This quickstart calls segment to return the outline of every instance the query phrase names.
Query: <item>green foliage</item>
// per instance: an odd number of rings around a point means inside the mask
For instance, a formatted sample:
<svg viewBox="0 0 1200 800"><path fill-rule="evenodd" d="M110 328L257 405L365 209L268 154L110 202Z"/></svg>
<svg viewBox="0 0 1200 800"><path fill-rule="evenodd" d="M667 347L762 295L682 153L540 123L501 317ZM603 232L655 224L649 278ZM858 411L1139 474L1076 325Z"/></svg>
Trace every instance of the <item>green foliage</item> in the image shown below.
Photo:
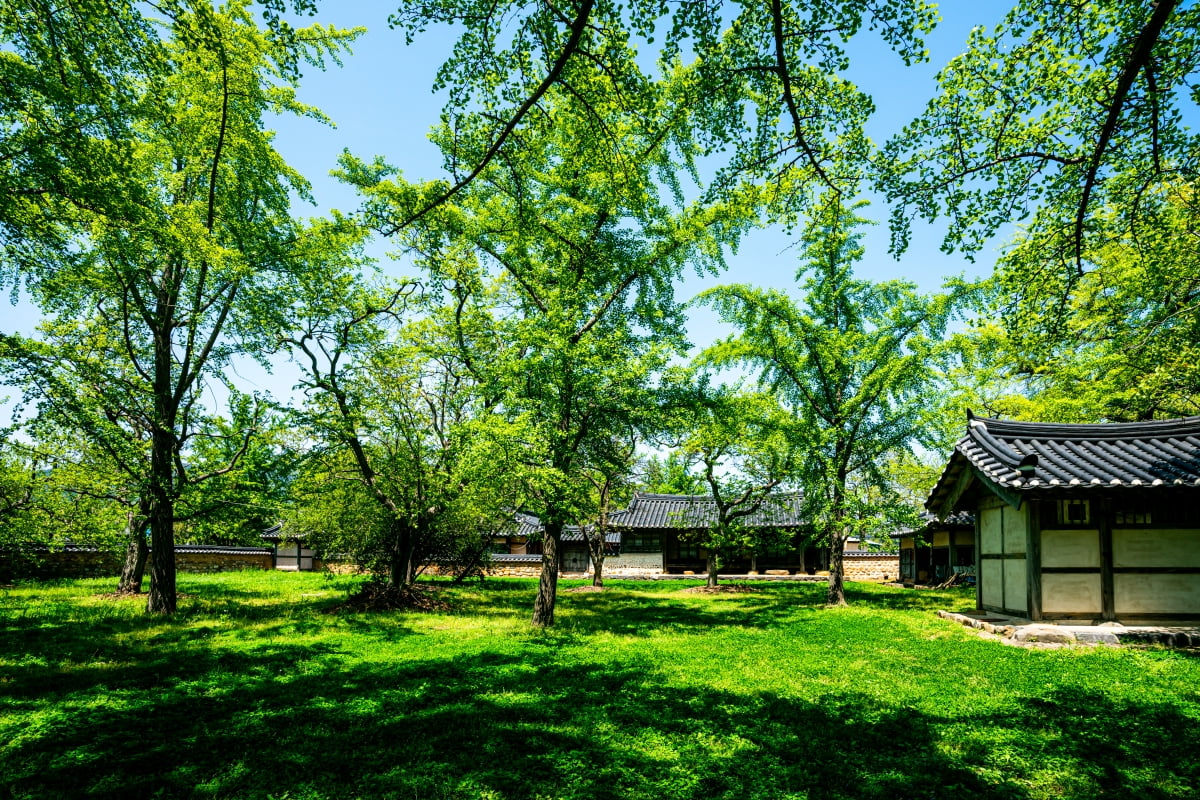
<svg viewBox="0 0 1200 800"><path fill-rule="evenodd" d="M676 208L661 178L677 166L662 143L682 129L685 113L664 96L649 109L625 108L621 97L607 97L600 108L558 89L545 95L545 111L520 150L490 164L449 202L414 225L405 225L416 204L441 189L434 185L409 183L381 162L370 165L345 157L343 175L364 192L366 217L382 230L398 233L426 271L429 283L446 296L464 369L514 429L524 489L522 506L545 522L550 554L563 526L596 517L596 494L590 476L616 462L625 442L659 424L653 376L684 349L682 307L674 298L674 285L686 268L716 273L723 265L724 250L754 221L754 203L740 196L723 203L692 203ZM447 123L433 135L453 173L470 136ZM608 79L596 65L580 61L569 73L590 91Z"/></svg>
<svg viewBox="0 0 1200 800"><path fill-rule="evenodd" d="M699 174L700 156L723 153L709 196L727 198L744 190L744 180L770 185L767 201L776 215L791 222L808 207L817 187L839 191L863 174L871 147L862 129L873 103L844 76L849 66L848 45L866 31L873 32L907 64L925 58L922 36L936 23L935 6L916 0L823 0L816 2L737 3L586 0L568 11L550 5L501 2L427 0L407 4L390 18L411 39L434 25L450 25L460 32L452 53L439 70L435 86L448 94L443 116L455 145L450 170L453 182L406 192L405 212L388 217L394 227L419 219L482 175L493 162L519 159L550 117L553 97L568 96L588 114L574 130L586 131L595 151L587 164L599 170L613 172L627 155L623 137L662 116L673 122L656 137L655 147L672 152L676 165L657 171L663 185L678 189L678 174Z"/></svg>
<svg viewBox="0 0 1200 800"><path fill-rule="evenodd" d="M693 495L702 493L706 488L701 477L692 470L693 461L687 454L678 449L672 449L662 457L651 455L645 461L641 483L646 492L670 494Z"/></svg>
<svg viewBox="0 0 1200 800"><path fill-rule="evenodd" d="M717 585L717 572L723 560L742 553L759 551L785 542L791 535L773 528L747 524L748 518L760 512L770 517L777 488L796 473L798 440L792 419L772 394L710 385L710 376L702 372L690 376L692 401L675 422L680 427L679 452L700 475L702 491L712 499L715 514L710 523L700 526L687 517L674 521L679 527L695 530L689 534L708 551L708 585Z"/></svg>
<svg viewBox="0 0 1200 800"><path fill-rule="evenodd" d="M1094 648L1027 650L987 641L930 613L934 608L971 609L974 595L960 591L908 591L851 583L854 608L827 610L818 584L758 584L755 592L726 595L683 594L684 582L610 581L604 593L563 594L557 630L531 632L525 620L531 581L489 580L481 586L438 586L454 610L427 614L323 614L358 582L312 574L246 573L182 576L180 612L170 622L139 614L136 601L99 597L111 587L100 581L24 584L0 590L0 742L0 788L11 797L154 795L243 798L385 796L436 798L625 798L674 800L901 797L1068 800L1120 795L1184 800L1200 789L1200 662L1182 651Z"/></svg>
<svg viewBox="0 0 1200 800"><path fill-rule="evenodd" d="M286 417L274 411L256 424L252 417L256 413L250 398L235 395L232 405L233 419L217 418L194 441L189 461L196 474L209 473L211 477L187 487L177 511L177 538L182 543L244 545L249 546L262 545L259 534L279 520L288 503L299 458L299 446L286 426ZM244 431L249 428L258 428L243 449Z"/></svg>
<svg viewBox="0 0 1200 800"><path fill-rule="evenodd" d="M37 448L7 441L0 445L0 548L21 548L24 544L59 546L69 542L115 549L119 546L124 529L127 506L119 497L120 480L105 472L103 461L89 460L87 451L69 450L60 441L55 449L46 441Z"/></svg>
<svg viewBox="0 0 1200 800"><path fill-rule="evenodd" d="M344 271L305 286L297 301L301 330L292 334L287 343L302 370L307 402L293 417L313 444L286 526L308 535L306 541L326 552L348 554L363 566L382 573L396 586L408 586L430 560L456 561L461 553L479 549L520 503L517 488L522 473L507 441L513 434L502 418L493 413L495 402L474 378L458 347L459 340L437 294L413 298L414 285L372 289L362 285L357 275Z"/></svg>
<svg viewBox="0 0 1200 800"><path fill-rule="evenodd" d="M1021 0L996 29L974 28L965 50L938 74L941 91L920 116L886 146L883 160L892 170L886 182L889 196L898 201L894 214L896 249L907 244L907 218L947 216L951 226L945 247L974 253L993 232L1030 214L1029 237L1038 241L1038 270L1067 274L1085 269L1089 252L1112 240L1136 233L1159 212L1177 183L1195 180L1197 133L1185 126L1185 114L1198 102L1194 86L1200 55L1200 6L1175 0L1147 4L1130 0L1107 0L1083 4L1058 0Z"/></svg>
<svg viewBox="0 0 1200 800"><path fill-rule="evenodd" d="M1082 422L1135 420L1192 415L1200 409L1200 383L1196 294L1200 271L1192 241L1199 221L1194 189L1180 185L1160 208L1145 213L1137 231L1087 250L1088 272L1064 274L1040 262L1038 237L1021 237L1002 259L996 278L995 306L1004 328L996 339L994 356L1017 390L1005 409L1019 418Z"/></svg>

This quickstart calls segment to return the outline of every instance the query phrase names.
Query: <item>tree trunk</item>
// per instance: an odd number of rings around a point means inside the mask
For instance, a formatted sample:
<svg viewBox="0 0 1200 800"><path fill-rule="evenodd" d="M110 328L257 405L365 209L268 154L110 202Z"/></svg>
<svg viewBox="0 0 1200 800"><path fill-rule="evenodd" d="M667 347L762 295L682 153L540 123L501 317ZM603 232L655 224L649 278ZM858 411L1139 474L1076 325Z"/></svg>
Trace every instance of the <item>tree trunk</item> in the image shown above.
<svg viewBox="0 0 1200 800"><path fill-rule="evenodd" d="M543 541L543 549L540 579L531 623L536 627L553 627L558 573L558 547L562 527L561 523L547 523Z"/></svg>
<svg viewBox="0 0 1200 800"><path fill-rule="evenodd" d="M751 555L749 572L756 574L758 573L757 565L757 553L752 553Z"/></svg>
<svg viewBox="0 0 1200 800"><path fill-rule="evenodd" d="M718 586L718 562L717 553L713 550L709 550L707 556L707 578L706 585L710 587L714 587Z"/></svg>
<svg viewBox="0 0 1200 800"><path fill-rule="evenodd" d="M844 589L844 533L840 524L835 526L830 536L830 558L827 605L832 606L847 606Z"/></svg>
<svg viewBox="0 0 1200 800"><path fill-rule="evenodd" d="M415 574L414 563L414 544L415 538L408 526L404 524L395 534L391 559L389 566L389 583L392 589L405 589L411 586L414 581Z"/></svg>
<svg viewBox="0 0 1200 800"><path fill-rule="evenodd" d="M128 544L117 591L121 593L140 593L149 552L145 534L146 519L138 512L129 512L127 519L127 532Z"/></svg>
<svg viewBox="0 0 1200 800"><path fill-rule="evenodd" d="M148 613L165 614L174 614L177 606L173 519L173 504L167 499L161 502L156 502L150 515L151 540L150 567L151 584L148 596L147 609Z"/></svg>
<svg viewBox="0 0 1200 800"><path fill-rule="evenodd" d="M151 582L147 605L147 612L159 614L174 614L176 610L176 577L174 543L174 477L173 469L174 439L172 434L173 418L167 411L163 393L156 390L156 411L163 422L152 433L151 452L149 522L151 534L150 571Z"/></svg>
<svg viewBox="0 0 1200 800"><path fill-rule="evenodd" d="M602 575L605 556L604 549L604 535L602 532L598 540L594 537L585 534L593 569L592 586L598 588L603 588L603 577Z"/></svg>

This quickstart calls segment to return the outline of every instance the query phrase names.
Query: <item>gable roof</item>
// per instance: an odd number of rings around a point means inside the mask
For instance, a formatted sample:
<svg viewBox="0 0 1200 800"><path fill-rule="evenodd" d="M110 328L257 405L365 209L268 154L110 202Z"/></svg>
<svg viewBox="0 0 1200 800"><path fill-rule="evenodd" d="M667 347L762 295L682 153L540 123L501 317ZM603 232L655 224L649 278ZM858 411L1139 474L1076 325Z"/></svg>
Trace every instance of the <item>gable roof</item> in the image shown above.
<svg viewBox="0 0 1200 800"><path fill-rule="evenodd" d="M684 495L636 493L627 509L611 513L608 521L611 526L626 529L703 528L710 526L717 518L716 504L709 495ZM755 527L798 527L808 524L801 516L802 496L798 493L772 495L755 513L744 519L745 524Z"/></svg>
<svg viewBox="0 0 1200 800"><path fill-rule="evenodd" d="M1093 424L1059 424L974 418L970 414L966 434L956 445L951 458L925 506L942 517L951 512L971 474L985 482L997 494L1012 502L1032 492L1163 487L1200 487L1200 417L1148 422Z"/></svg>

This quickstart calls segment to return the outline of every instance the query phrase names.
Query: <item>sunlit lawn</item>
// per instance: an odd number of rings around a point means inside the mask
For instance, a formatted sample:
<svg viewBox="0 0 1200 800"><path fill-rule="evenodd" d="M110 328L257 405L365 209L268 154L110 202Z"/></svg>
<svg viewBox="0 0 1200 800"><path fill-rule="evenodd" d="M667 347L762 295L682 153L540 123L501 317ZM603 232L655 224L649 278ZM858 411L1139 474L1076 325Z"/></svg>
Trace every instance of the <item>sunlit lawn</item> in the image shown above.
<svg viewBox="0 0 1200 800"><path fill-rule="evenodd" d="M25 584L0 590L0 797L110 797L688 798L1192 798L1200 796L1200 659L1182 652L1110 649L1022 650L987 641L933 615L932 609L973 606L966 593L905 591L851 584L851 608L825 610L821 585L765 584L755 593L716 596L679 593L688 583L613 582L603 594L560 593L556 629L537 633L527 624L535 584L503 579L441 590L454 609L444 614L326 614L354 582L314 574L257 573L180 577L180 613L172 621L145 617L141 601L105 599L113 581Z"/></svg>

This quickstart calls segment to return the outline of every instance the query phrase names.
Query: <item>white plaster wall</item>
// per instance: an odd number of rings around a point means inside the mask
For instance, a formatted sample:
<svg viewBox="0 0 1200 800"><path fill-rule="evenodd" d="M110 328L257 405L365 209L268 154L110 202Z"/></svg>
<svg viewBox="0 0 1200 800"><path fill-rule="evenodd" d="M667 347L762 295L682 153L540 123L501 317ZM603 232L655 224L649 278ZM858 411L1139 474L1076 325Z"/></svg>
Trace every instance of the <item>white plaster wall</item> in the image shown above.
<svg viewBox="0 0 1200 800"><path fill-rule="evenodd" d="M1100 567L1100 545L1099 532L1095 530L1043 530L1042 535L1042 567Z"/></svg>
<svg viewBox="0 0 1200 800"><path fill-rule="evenodd" d="M610 574L616 571L636 572L646 574L659 574L663 572L663 553L628 553L615 556L606 556L604 563L604 572Z"/></svg>
<svg viewBox="0 0 1200 800"><path fill-rule="evenodd" d="M1200 614L1200 575L1176 574L1119 574L1114 576L1114 598L1115 612L1119 615L1146 613L1173 614Z"/></svg>
<svg viewBox="0 0 1200 800"><path fill-rule="evenodd" d="M1091 614L1100 615L1102 611L1100 579L1100 574L1082 574L1042 573L1042 598L1043 614Z"/></svg>
<svg viewBox="0 0 1200 800"><path fill-rule="evenodd" d="M1024 560L1005 559L1003 562L1004 566L1004 599L1006 608L1023 611L1027 609L1027 594L1026 565Z"/></svg>
<svg viewBox="0 0 1200 800"><path fill-rule="evenodd" d="M1115 529L1113 533L1113 558L1115 567L1200 567L1200 531L1171 529Z"/></svg>
<svg viewBox="0 0 1200 800"><path fill-rule="evenodd" d="M1003 608L1003 561L994 559L984 559L981 564L980 587L982 591L982 602L985 607Z"/></svg>
<svg viewBox="0 0 1200 800"><path fill-rule="evenodd" d="M981 532L981 554L1002 554L1002 542L1003 508L998 508L981 510L979 523Z"/></svg>
<svg viewBox="0 0 1200 800"><path fill-rule="evenodd" d="M1028 510L1030 506L1026 505L1020 509L1008 507L1002 509L1004 550L1006 554L1024 553L1026 549L1026 535Z"/></svg>

